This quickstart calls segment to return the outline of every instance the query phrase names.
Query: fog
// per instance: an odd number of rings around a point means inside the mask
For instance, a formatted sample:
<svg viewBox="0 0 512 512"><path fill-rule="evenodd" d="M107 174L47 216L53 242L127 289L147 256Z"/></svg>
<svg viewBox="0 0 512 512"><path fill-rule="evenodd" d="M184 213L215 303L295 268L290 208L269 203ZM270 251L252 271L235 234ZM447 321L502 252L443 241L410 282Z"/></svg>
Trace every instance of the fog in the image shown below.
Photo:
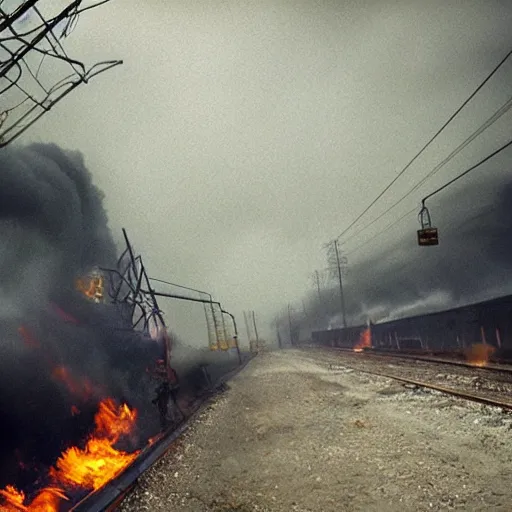
<svg viewBox="0 0 512 512"><path fill-rule="evenodd" d="M85 14L65 45L69 53L88 62L121 57L126 63L78 89L44 117L21 140L51 141L82 152L97 185L105 194L105 205L113 235L118 237L125 226L150 275L209 291L243 323L242 310L256 309L264 336L272 336L271 319L290 301L296 305L311 287L309 275L326 265L322 244L341 233L409 160L512 47L512 3L500 0L467 0L464 5L437 0L385 1L233 2L117 1ZM420 202L421 197L501 145L510 137L511 117L508 113L388 216L343 246L349 257L350 285L357 303L375 304L373 281L383 299L397 288L409 288L410 265L432 267L415 246L416 218L412 215L357 250L363 243ZM509 97L512 65L510 61L365 219L370 221L418 181ZM185 339L206 343L202 308L165 302L166 320ZM456 244L445 243L434 249L447 267L473 260L470 250L462 251L470 232L461 232ZM511 156L509 152L482 169L482 173L509 173ZM435 222L449 227L455 218L448 207L440 218L433 209ZM457 195L462 216L470 214L477 197L466 203ZM499 277L484 282L472 281L473 288L491 290ZM466 179L466 186L481 178L477 172ZM439 205L453 197L447 194L439 196ZM375 269L369 277L359 271L364 268ZM425 282L425 288L434 290L438 284ZM420 299L411 292L410 303ZM501 197L499 188L491 193Z"/></svg>

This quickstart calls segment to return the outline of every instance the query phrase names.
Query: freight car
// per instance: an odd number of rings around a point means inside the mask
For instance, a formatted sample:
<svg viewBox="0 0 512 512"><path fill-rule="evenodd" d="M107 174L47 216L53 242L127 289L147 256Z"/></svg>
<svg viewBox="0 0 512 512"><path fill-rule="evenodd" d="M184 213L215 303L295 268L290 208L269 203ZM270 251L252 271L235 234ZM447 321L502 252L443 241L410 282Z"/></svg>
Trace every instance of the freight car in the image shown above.
<svg viewBox="0 0 512 512"><path fill-rule="evenodd" d="M371 333L371 346L375 349L401 351L415 351L435 353L462 353L476 344L486 344L494 349L494 358L512 360L512 295L438 312L399 319L370 325ZM357 344L367 325L313 332L312 340L315 345L348 348L352 348Z"/></svg>

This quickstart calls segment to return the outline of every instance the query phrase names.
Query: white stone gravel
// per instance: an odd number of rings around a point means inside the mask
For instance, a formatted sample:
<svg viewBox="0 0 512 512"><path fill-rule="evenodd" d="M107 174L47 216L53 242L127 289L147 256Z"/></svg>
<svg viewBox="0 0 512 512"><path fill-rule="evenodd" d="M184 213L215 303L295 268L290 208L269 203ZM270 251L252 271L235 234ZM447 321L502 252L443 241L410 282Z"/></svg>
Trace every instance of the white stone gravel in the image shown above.
<svg viewBox="0 0 512 512"><path fill-rule="evenodd" d="M260 355L241 373L230 382L230 387L192 426L161 461L143 475L135 489L120 506L121 511L240 511L408 512L457 510L509 512L512 508L512 469L511 416L498 409L474 404L438 393L401 385L394 381L361 373L338 366L331 370L307 351L288 350Z"/></svg>

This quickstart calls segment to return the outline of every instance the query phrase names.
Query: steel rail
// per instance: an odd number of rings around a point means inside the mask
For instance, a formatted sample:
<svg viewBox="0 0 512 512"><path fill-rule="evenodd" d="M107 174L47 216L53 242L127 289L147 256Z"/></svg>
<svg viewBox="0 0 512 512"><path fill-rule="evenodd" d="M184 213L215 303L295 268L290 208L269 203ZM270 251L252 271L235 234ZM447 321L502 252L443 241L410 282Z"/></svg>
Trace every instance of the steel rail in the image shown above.
<svg viewBox="0 0 512 512"><path fill-rule="evenodd" d="M71 508L69 512L113 512L135 486L139 477L163 457L186 430L191 427L193 422L222 392L224 384L244 369L255 356L250 355L242 364L218 379L212 387L213 391L205 394L199 405L178 427L160 434L152 444L144 448L139 456L125 469L101 488L89 494Z"/></svg>
<svg viewBox="0 0 512 512"><path fill-rule="evenodd" d="M412 384L418 387L430 389L434 390L468 400L484 404L501 408L512 411L512 402L504 402L500 400L495 400L450 388L408 378L387 374L387 373L363 369L341 363L339 366L341 366L363 373L379 376L408 384ZM332 363L329 366L331 370L336 364Z"/></svg>
<svg viewBox="0 0 512 512"><path fill-rule="evenodd" d="M482 366L466 361L451 359L446 359L433 356L428 356L395 352L391 351L369 350L364 350L361 352L355 352L352 348L336 347L319 347L341 352L354 354L354 357L364 356L377 357L381 356L385 358L392 358L423 361L471 368L477 370L482 370L496 372L512 373L512 367L510 366L499 365L494 363L488 363Z"/></svg>

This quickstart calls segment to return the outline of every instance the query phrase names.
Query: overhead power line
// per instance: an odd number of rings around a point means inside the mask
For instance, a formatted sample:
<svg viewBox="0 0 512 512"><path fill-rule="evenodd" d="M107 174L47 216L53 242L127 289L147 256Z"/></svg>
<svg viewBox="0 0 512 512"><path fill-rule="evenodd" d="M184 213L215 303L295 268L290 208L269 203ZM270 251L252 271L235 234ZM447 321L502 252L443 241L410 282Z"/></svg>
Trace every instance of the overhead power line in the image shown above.
<svg viewBox="0 0 512 512"><path fill-rule="evenodd" d="M438 164L424 177L403 195L394 203L383 212L356 232L349 236L345 241L346 242L358 236L367 229L377 222L395 208L414 192L422 186L425 182L436 174L459 153L475 139L507 112L512 108L512 97L510 97L503 105L474 132L467 138L442 161Z"/></svg>
<svg viewBox="0 0 512 512"><path fill-rule="evenodd" d="M461 111L475 96L492 77L512 54L512 49L498 64L484 80L451 116L420 150L395 177L359 215L349 225L343 232L338 235L337 240L343 236L363 217L398 180L430 145L444 130Z"/></svg>
<svg viewBox="0 0 512 512"><path fill-rule="evenodd" d="M382 230L377 233L373 236L358 246L354 249L348 252L347 255L353 254L369 243L376 238L382 235L388 231L394 226L400 222L405 218L415 212L416 212L416 208L413 208L391 223Z"/></svg>
<svg viewBox="0 0 512 512"><path fill-rule="evenodd" d="M465 171L446 183L423 198L422 205L430 198L443 190L452 184L476 169L489 160L512 145L512 139L510 141ZM416 208L408 211L396 220L391 223L383 229L355 248L346 254L349 255L356 252L376 238L382 235L409 215L416 211Z"/></svg>
<svg viewBox="0 0 512 512"><path fill-rule="evenodd" d="M512 139L510 141L471 167L454 178L432 192L426 196L422 200L422 205L424 205L427 199L428 199L445 189L452 184L468 174L479 167L486 162L510 146L512 146Z"/></svg>

